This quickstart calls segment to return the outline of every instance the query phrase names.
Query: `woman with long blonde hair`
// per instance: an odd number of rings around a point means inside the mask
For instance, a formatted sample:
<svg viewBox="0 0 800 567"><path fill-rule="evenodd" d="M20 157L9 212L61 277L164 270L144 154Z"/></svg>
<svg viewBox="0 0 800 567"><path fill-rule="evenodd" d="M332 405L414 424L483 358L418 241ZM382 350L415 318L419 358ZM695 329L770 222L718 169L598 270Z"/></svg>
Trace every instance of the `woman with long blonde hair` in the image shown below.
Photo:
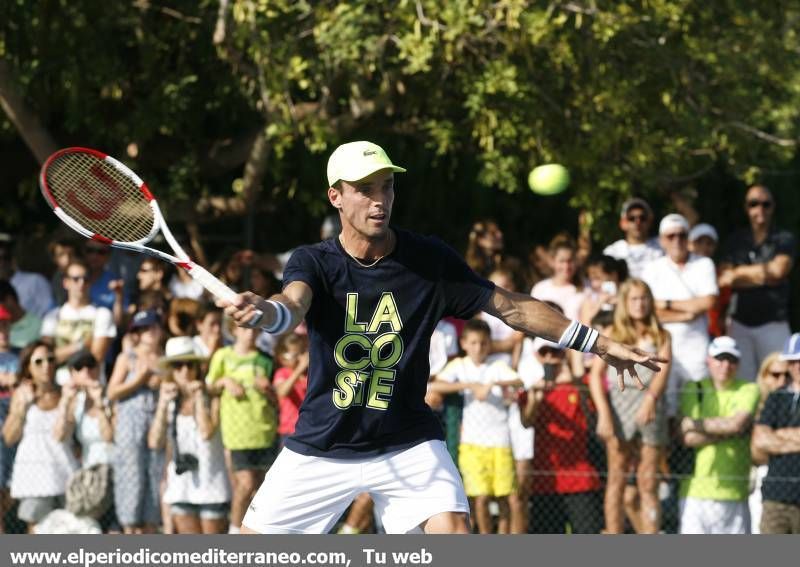
<svg viewBox="0 0 800 567"><path fill-rule="evenodd" d="M597 434L606 444L608 471L604 506L606 533L622 533L624 528L624 498L628 472L635 467L640 506L628 510L631 521L637 531L644 533L658 533L660 526L660 509L657 472L661 452L668 442L666 410L662 397L666 387L670 364L664 364L657 374L640 366L636 369L646 389L640 390L631 376L620 376L600 358L596 356L590 374L590 392L598 413ZM638 279L628 279L619 289L613 324L602 332L616 340L656 354L666 360L671 359L671 338L669 332L662 327L655 314L652 292L645 282ZM604 382L604 378L608 379L608 388Z"/></svg>

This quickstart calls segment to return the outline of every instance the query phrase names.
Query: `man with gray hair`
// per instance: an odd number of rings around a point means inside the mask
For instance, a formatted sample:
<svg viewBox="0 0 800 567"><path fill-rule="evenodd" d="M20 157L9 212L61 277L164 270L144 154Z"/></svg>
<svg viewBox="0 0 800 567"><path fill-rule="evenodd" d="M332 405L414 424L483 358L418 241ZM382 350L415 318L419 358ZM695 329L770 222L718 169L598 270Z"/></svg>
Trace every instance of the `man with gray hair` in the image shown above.
<svg viewBox="0 0 800 567"><path fill-rule="evenodd" d="M689 253L688 242L689 224L682 215L670 214L663 218L659 226L660 243L667 255L646 265L642 278L650 287L653 293L657 316L672 336L673 355L666 395L668 415L674 416L678 406L677 394L686 382L700 380L708 374L705 361L708 342L708 325L707 312L713 305L718 293L715 269L712 259Z"/></svg>

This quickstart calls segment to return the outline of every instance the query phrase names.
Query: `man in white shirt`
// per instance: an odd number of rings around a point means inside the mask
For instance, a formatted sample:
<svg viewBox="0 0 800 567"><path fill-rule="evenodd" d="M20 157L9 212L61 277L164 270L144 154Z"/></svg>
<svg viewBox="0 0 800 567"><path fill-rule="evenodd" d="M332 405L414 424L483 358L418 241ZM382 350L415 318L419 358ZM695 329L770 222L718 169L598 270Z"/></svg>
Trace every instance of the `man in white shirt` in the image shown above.
<svg viewBox="0 0 800 567"><path fill-rule="evenodd" d="M56 362L59 366L56 376L57 381L61 386L70 380L69 371L65 363L74 354L84 348L88 349L96 359L101 362L101 381L105 378L102 367L102 362L117 333L110 309L91 304L89 298L89 271L86 264L78 260L74 260L66 267L63 286L67 293L67 300L65 304L48 312L43 321L41 334L43 339L48 341L55 346Z"/></svg>
<svg viewBox="0 0 800 567"><path fill-rule="evenodd" d="M6 233L0 233L0 279L8 279L17 292L19 302L23 309L39 317L43 317L46 312L54 305L53 293L49 283L45 277L38 273L22 271L17 268L14 256L14 243L12 237Z"/></svg>
<svg viewBox="0 0 800 567"><path fill-rule="evenodd" d="M674 416L678 406L678 394L683 384L689 381L698 381L707 376L706 353L709 344L707 311L713 306L718 294L715 267L711 259L690 253L688 247L689 223L682 215L670 214L663 218L659 227L660 242L666 255L651 262L645 266L642 278L651 288L655 301L657 316L672 336L672 362L666 396L668 415Z"/></svg>
<svg viewBox="0 0 800 567"><path fill-rule="evenodd" d="M643 198L633 198L626 201L622 207L619 225L625 237L604 248L603 254L626 261L630 276L640 278L645 265L665 254L656 238L648 238L653 220L653 213L651 207Z"/></svg>

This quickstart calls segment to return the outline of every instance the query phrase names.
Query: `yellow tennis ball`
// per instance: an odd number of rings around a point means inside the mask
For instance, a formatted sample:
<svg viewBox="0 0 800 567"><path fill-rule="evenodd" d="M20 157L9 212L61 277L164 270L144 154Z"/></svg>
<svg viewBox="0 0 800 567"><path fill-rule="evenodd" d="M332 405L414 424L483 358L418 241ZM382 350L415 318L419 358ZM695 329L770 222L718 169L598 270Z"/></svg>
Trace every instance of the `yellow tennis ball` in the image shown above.
<svg viewBox="0 0 800 567"><path fill-rule="evenodd" d="M567 187L570 181L569 172L565 167L559 164L545 164L535 168L529 173L528 182L530 187L533 192L541 195L554 195L563 192Z"/></svg>

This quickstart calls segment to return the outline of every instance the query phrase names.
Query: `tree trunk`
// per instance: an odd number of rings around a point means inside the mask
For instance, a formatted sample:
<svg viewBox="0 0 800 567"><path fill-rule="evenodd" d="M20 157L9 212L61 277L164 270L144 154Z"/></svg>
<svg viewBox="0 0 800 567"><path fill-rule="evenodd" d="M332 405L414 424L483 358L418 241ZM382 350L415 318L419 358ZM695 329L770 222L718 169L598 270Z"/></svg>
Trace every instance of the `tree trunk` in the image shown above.
<svg viewBox="0 0 800 567"><path fill-rule="evenodd" d="M38 117L25 102L17 90L14 78L6 60L0 58L0 106L17 129L19 133L40 164L43 164L47 157L58 149L57 145L47 129L43 127Z"/></svg>
<svg viewBox="0 0 800 567"><path fill-rule="evenodd" d="M270 147L263 129L254 141L249 157L244 169L243 180L243 197L247 210L244 235L247 248L253 248L254 244L255 217L256 211L255 202L261 191L266 170Z"/></svg>

